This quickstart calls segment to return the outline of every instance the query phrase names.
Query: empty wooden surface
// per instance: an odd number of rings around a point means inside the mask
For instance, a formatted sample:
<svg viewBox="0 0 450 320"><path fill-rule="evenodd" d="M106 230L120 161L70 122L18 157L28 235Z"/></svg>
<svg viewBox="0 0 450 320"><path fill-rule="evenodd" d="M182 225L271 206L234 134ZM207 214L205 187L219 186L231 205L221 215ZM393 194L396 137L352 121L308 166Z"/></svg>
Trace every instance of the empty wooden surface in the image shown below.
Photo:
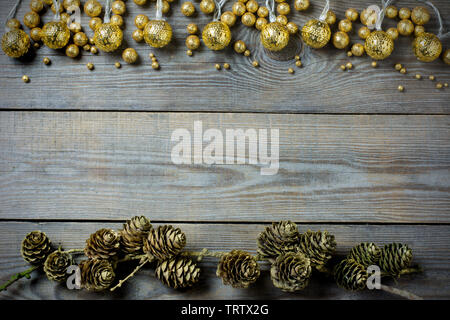
<svg viewBox="0 0 450 320"><path fill-rule="evenodd" d="M93 55L82 52L82 57L71 60L58 51L41 48L25 59L15 60L0 53L0 281L6 281L12 273L27 268L19 252L21 239L32 230L44 230L55 243L68 249L82 247L89 234L102 227L120 228L125 219L138 215L147 215L155 224L172 223L187 233L189 249L229 250L236 247L255 253L257 236L269 222L286 219L298 222L301 229L328 230L337 236L339 258L361 240L379 243L404 242L413 248L414 262L422 266L426 272L386 283L430 299L450 299L450 196L450 89L436 90L436 82L450 82L450 68L440 60L430 63L419 62L412 54L410 38L399 38L393 55L373 70L369 57L351 58L329 45L302 58L304 68L296 69L293 60L279 61L269 58L259 42L259 31L238 25L232 29L233 40L244 39L252 52L251 58L236 54L231 48L216 53L203 47L190 58L185 53L186 24L196 22L201 29L212 17L199 13L194 19L181 16L180 1L174 2L168 19L174 30L174 41L165 49L153 50L144 43L136 44L131 38L134 16L141 12L154 16L155 2L142 8L127 0L127 8L124 46L134 47L140 55L140 63L116 69L114 63L121 60L121 52ZM297 294L283 293L272 287L266 265L260 280L250 290L237 290L223 285L215 275L216 259L202 261L202 277L199 287L183 292L170 290L154 279L152 268L147 268L117 292L100 294L69 290L45 279L43 274L34 274L31 281L22 280L0 294L0 299L360 299L393 299L393 295L368 290L354 293L340 289L328 278L316 275L307 289ZM216 128L225 134L226 129L279 129L279 172L272 176L262 176L259 171L265 165L176 165L171 161L172 131L183 128L193 132L194 121L202 121L203 129ZM367 0L335 1L330 4L340 20L349 6L360 10L375 2ZM313 0L311 9L304 13L294 12L289 18L301 26L310 18L320 15L324 1ZM449 27L450 1L436 0L445 24ZM4 23L11 1L1 0L0 21ZM162 70L151 70L149 55L155 52ZM405 76L393 70L393 63L403 63L409 71ZM348 72L339 71L339 66L350 60L355 68ZM415 7L419 1L396 1L398 7ZM213 64L229 62L232 69L216 71ZM28 1L24 0L18 11L20 20L28 10ZM437 24L434 15L426 30L437 31ZM83 26L88 35L93 35L83 14ZM25 85L20 78L26 73L32 81ZM41 62L46 55L53 63L48 67ZM88 61L96 65L91 73L85 66ZM250 66L254 58L260 62L260 69ZM384 27L394 26L397 21L387 19ZM396 91L399 84L406 87L404 94ZM48 11L43 17L44 23L52 19ZM351 41L362 42L353 31ZM434 82L426 79L431 73L438 79ZM444 47L450 47L449 38L444 41ZM291 67L295 68L295 75L286 71ZM420 72L424 80L413 79ZM229 0L224 10L232 8Z"/></svg>

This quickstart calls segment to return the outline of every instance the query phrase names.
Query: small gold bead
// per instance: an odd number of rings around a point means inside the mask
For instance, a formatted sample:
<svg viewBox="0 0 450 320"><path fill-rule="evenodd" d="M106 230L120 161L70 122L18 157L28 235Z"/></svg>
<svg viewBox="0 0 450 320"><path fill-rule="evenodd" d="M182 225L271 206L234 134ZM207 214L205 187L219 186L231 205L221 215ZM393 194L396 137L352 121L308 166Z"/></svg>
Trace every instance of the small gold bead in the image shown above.
<svg viewBox="0 0 450 320"><path fill-rule="evenodd" d="M43 63L46 65L48 65L52 62L51 61L48 57L44 57L43 59Z"/></svg>
<svg viewBox="0 0 450 320"><path fill-rule="evenodd" d="M119 69L120 67L121 69L121 63L120 62L116 62L115 65L115 67Z"/></svg>
<svg viewBox="0 0 450 320"><path fill-rule="evenodd" d="M371 65L374 69L375 68L378 66L378 63L375 61L372 61Z"/></svg>
<svg viewBox="0 0 450 320"><path fill-rule="evenodd" d="M358 31L358 35L360 38L365 40L369 35L371 31L370 30L367 26L362 26Z"/></svg>
<svg viewBox="0 0 450 320"><path fill-rule="evenodd" d="M442 89L443 88L443 84L441 83L437 83L436 86L437 89Z"/></svg>
<svg viewBox="0 0 450 320"><path fill-rule="evenodd" d="M288 22L288 18L284 15L281 15L281 14L276 17L276 22L277 22L285 26L286 26Z"/></svg>
<svg viewBox="0 0 450 320"><path fill-rule="evenodd" d="M138 29L144 29L146 25L149 21L149 17L144 14L139 14L135 17L134 21L135 25Z"/></svg>
<svg viewBox="0 0 450 320"><path fill-rule="evenodd" d="M404 67L400 64L396 64L395 66L395 70L399 71Z"/></svg>
<svg viewBox="0 0 450 320"><path fill-rule="evenodd" d="M429 78L429 80L434 81L435 80L435 76L434 75L430 75Z"/></svg>
<svg viewBox="0 0 450 320"><path fill-rule="evenodd" d="M244 56L248 57L249 56L251 55L250 49L249 51L248 49L244 51Z"/></svg>
<svg viewBox="0 0 450 320"><path fill-rule="evenodd" d="M40 44L37 42L36 41L33 45L35 49L36 47L36 49L40 48Z"/></svg>
<svg viewBox="0 0 450 320"><path fill-rule="evenodd" d="M92 38L89 38L89 44L94 45L95 43L93 36Z"/></svg>
<svg viewBox="0 0 450 320"><path fill-rule="evenodd" d="M351 62L349 62L346 64L346 68L350 70L354 67L353 66Z"/></svg>
<svg viewBox="0 0 450 320"><path fill-rule="evenodd" d="M91 47L91 45L87 44L84 46L83 45L83 50L88 51L90 51Z"/></svg>
<svg viewBox="0 0 450 320"><path fill-rule="evenodd" d="M450 85L448 83L444 83L444 87L448 87Z"/></svg>
<svg viewBox="0 0 450 320"><path fill-rule="evenodd" d="M25 74L22 78L22 79L24 83L28 83L30 80L28 76L26 75Z"/></svg>
<svg viewBox="0 0 450 320"><path fill-rule="evenodd" d="M91 53L93 54L97 54L98 52L98 51L97 47L93 46L92 46L90 50Z"/></svg>
<svg viewBox="0 0 450 320"><path fill-rule="evenodd" d="M215 68L218 70L222 69L221 68L220 64L215 64Z"/></svg>
<svg viewBox="0 0 450 320"><path fill-rule="evenodd" d="M152 68L156 70L159 69L160 66L158 62L157 61L153 61L151 67L152 65Z"/></svg>
<svg viewBox="0 0 450 320"><path fill-rule="evenodd" d="M423 77L419 74L416 74L415 77L415 78L419 80Z"/></svg>
<svg viewBox="0 0 450 320"><path fill-rule="evenodd" d="M407 72L406 68L401 68L400 73L402 74L406 74Z"/></svg>
<svg viewBox="0 0 450 320"><path fill-rule="evenodd" d="M353 55L351 51L348 51L347 54L348 57L352 57Z"/></svg>
<svg viewBox="0 0 450 320"><path fill-rule="evenodd" d="M295 58L295 60L300 60L300 56L298 55L296 55Z"/></svg>
<svg viewBox="0 0 450 320"><path fill-rule="evenodd" d="M294 73L294 69L293 68L289 68L288 71L291 75L292 74Z"/></svg>
<svg viewBox="0 0 450 320"><path fill-rule="evenodd" d="M298 59L295 63L296 66L300 68L301 66L302 68L302 62L299 60Z"/></svg>
<svg viewBox="0 0 450 320"><path fill-rule="evenodd" d="M405 91L404 90L404 86L400 85L398 87L398 91L401 92Z"/></svg>
<svg viewBox="0 0 450 320"><path fill-rule="evenodd" d="M193 54L192 50L188 49L186 52L186 53L188 56L192 56Z"/></svg>
<svg viewBox="0 0 450 320"><path fill-rule="evenodd" d="M224 68L225 69L230 69L230 64L226 63L225 62L223 66Z"/></svg>
<svg viewBox="0 0 450 320"><path fill-rule="evenodd" d="M252 63L252 64L254 67L258 67L259 65L258 61L254 60Z"/></svg>
<svg viewBox="0 0 450 320"><path fill-rule="evenodd" d="M150 53L149 56L150 58L154 58L155 57L154 53Z"/></svg>
<svg viewBox="0 0 450 320"><path fill-rule="evenodd" d="M152 62L157 62L157 58L155 57L153 57L151 58Z"/></svg>
<svg viewBox="0 0 450 320"><path fill-rule="evenodd" d="M346 66L345 65L341 65L340 68L343 72L344 71L346 70Z"/></svg>
<svg viewBox="0 0 450 320"><path fill-rule="evenodd" d="M87 65L86 65L88 69L89 70L93 70L94 68L94 64L92 63L87 63Z"/></svg>

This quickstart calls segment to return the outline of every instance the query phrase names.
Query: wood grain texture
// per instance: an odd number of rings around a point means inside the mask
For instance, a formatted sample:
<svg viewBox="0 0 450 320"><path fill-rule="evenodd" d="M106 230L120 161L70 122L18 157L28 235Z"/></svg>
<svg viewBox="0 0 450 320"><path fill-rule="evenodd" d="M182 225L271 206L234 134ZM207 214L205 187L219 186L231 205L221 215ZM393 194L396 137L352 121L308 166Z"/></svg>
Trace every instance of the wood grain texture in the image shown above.
<svg viewBox="0 0 450 320"><path fill-rule="evenodd" d="M43 274L33 274L32 281L22 280L9 288L7 292L0 293L0 299L108 299L112 298L129 299L305 299L392 299L397 297L381 292L372 291L356 292L348 292L334 285L333 280L317 274L306 289L296 294L283 293L272 286L267 265L262 266L264 271L256 284L247 290L241 290L222 285L221 281L215 275L217 260L209 258L200 264L203 271L199 286L191 290L180 292L165 287L154 277L152 268L146 268L117 292L96 294L83 291L71 291L61 285L48 281ZM413 263L421 265L425 270L423 274L404 277L395 282L386 278L386 284L407 290L429 299L450 299L450 274L448 267L450 260L450 251L448 247L450 226L382 226L338 225L300 225L299 231L325 229L335 234L338 245L338 258L347 254L351 247L362 241L372 241L381 245L392 242L405 242L413 249L414 257ZM82 247L89 234L102 227L121 228L121 223L47 223L5 222L0 224L0 281L4 281L15 271L25 268L26 264L20 256L20 243L24 235L33 230L45 231L55 244L63 245L65 249ZM256 224L250 225L220 224L175 224L186 233L189 251L207 248L214 250L230 250L234 248L255 252L257 235L263 230L265 225ZM127 272L132 266L125 266L122 272Z"/></svg>
<svg viewBox="0 0 450 320"><path fill-rule="evenodd" d="M448 116L433 116L349 115L345 116L319 115L203 114L189 113L32 112L1 112L0 120L0 219L67 219L71 220L100 219L122 220L137 214L147 214L160 221L269 221L285 219L307 222L340 222L449 223L449 179L450 141ZM171 142L171 134L176 129L185 128L193 134L193 123L197 120L202 121L204 131L209 128L217 128L225 134L226 129L279 129L280 167L276 175L262 176L260 170L264 165L174 165L171 160L171 149L177 142Z"/></svg>
<svg viewBox="0 0 450 320"><path fill-rule="evenodd" d="M114 69L114 62L120 60L121 51L111 54L102 53L97 56L84 53L80 59L71 60L60 53L43 47L24 61L17 61L0 53L0 66L2 73L0 80L0 108L9 109L141 110L154 111L260 112L299 113L352 113L449 114L450 90L435 90L435 83L427 80L418 81L413 79L416 72L426 76L433 73L439 81L450 82L450 68L440 60L428 64L417 61L412 53L410 37L397 40L395 53L376 69L371 69L369 57L349 59L344 51L339 51L329 46L303 58L304 69L297 69L294 75L288 74L287 69L294 66L293 61L278 61L268 58L259 42L259 31L239 25L233 29L233 39L244 39L253 53L249 58L234 53L231 48L220 52L212 52L203 47L190 58L186 56L184 43L186 35L185 27L190 22L196 22L201 29L212 18L201 13L195 18L184 17L180 12L180 3L174 3L168 19L174 29L174 42L163 50L151 50L145 43L137 44L131 39L134 16L139 13L145 13L152 17L155 9L154 1L142 9L129 0L127 4L128 12L125 16L125 46L135 47L140 54L141 62L135 66L125 65L120 70ZM339 19L343 19L345 9L352 6L360 10L375 2L366 0L350 0L332 2L332 8L337 14ZM300 13L293 10L291 20L302 26L309 18L319 16L323 5L316 0L308 12ZM441 11L445 24L449 26L450 2L445 0L434 1ZM155 52L161 65L161 71L151 70L148 56L149 52ZM11 5L8 0L1 0L0 21L4 21ZM408 75L402 75L392 69L395 62L402 62L408 69ZM353 61L354 69L349 72L341 72L338 67L349 60ZM231 70L215 71L214 63L231 63ZM28 10L28 3L23 3L19 10L18 17L22 17ZM435 17L426 27L429 31L436 31L437 25ZM44 56L51 56L52 66L44 66L41 61ZM93 32L87 27L88 19L83 14L83 26L90 37ZM402 1L401 6L415 7L419 3L415 1ZM95 63L95 71L89 72L84 65L88 62ZM20 80L23 74L30 75L31 83L25 84ZM250 62L255 59L260 62L261 68L253 68ZM400 94L396 89L399 84L405 85L406 92ZM48 11L43 17L43 22L48 22L52 15ZM394 26L397 22L386 20L386 27ZM231 9L232 1L225 5L225 10ZM361 42L353 32L352 41ZM361 25L357 23L353 29L358 29ZM450 39L443 45L448 48Z"/></svg>

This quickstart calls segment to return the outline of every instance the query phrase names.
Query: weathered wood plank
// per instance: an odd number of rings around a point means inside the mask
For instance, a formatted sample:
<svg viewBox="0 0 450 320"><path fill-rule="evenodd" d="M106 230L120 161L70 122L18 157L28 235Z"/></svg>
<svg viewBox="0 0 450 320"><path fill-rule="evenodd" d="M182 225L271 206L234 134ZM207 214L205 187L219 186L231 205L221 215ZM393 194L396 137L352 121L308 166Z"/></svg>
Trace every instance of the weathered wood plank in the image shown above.
<svg viewBox="0 0 450 320"><path fill-rule="evenodd" d="M437 90L434 83L428 80L418 81L413 79L416 72L424 75L435 74L439 81L450 81L450 68L440 60L427 64L417 61L411 51L411 39L404 38L397 41L394 56L381 63L378 69L371 68L369 57L349 59L344 51L338 51L330 45L303 60L304 68L291 75L286 70L294 65L293 61L276 61L268 58L259 42L259 31L239 25L233 29L233 38L245 40L254 54L248 58L234 54L231 48L222 52L211 52L204 47L191 58L186 56L184 42L186 35L185 26L190 22L196 22L201 28L212 18L201 13L194 19L181 16L179 3L174 4L169 20L173 27L175 40L168 48L161 50L151 50L145 43L137 44L131 39L134 15L141 13L154 14L154 3L141 9L132 2L127 2L125 37L127 45L136 48L141 56L141 63L134 66L124 65L121 70L114 69L114 62L120 60L120 53L92 55L84 54L80 59L72 60L55 51L45 48L38 50L33 58L25 62L17 61L0 54L0 66L2 73L0 80L0 108L13 109L145 110L152 111L203 111L321 113L392 113L449 114L449 90ZM375 2L366 0L338 1L331 8L343 19L345 9L352 6L360 10ZM317 17L322 9L322 4L313 3L311 10L303 14L293 10L292 20L301 26L311 17ZM450 2L443 0L433 2L438 6L447 26L450 13ZM150 51L155 51L162 67L158 72L151 69L148 57ZM407 67L409 75L402 75L392 69L392 65L399 61ZM354 63L354 69L350 72L341 72L338 66L350 60ZM231 70L215 71L214 63L231 63ZM2 0L1 4L5 9L0 14L0 22L5 20L10 3ZM44 56L52 56L52 66L45 66L40 62ZM28 3L24 2L19 11L18 17L22 17L28 10ZM435 17L426 27L428 31L435 31L437 27ZM419 4L415 1L402 1L401 6L413 7ZM31 76L31 83L25 85L20 79L23 74ZM96 67L95 72L89 72L84 65L92 61ZM83 23L88 34L92 36L92 32L87 26L88 19L83 14ZM261 68L253 68L250 63L254 58L260 62ZM399 84L406 86L406 92L400 94L396 89ZM43 19L48 22L52 16L48 11ZM386 27L395 25L396 21L386 21ZM357 35L353 32L352 41L359 41ZM229 2L224 9L229 9L233 2Z"/></svg>
<svg viewBox="0 0 450 320"><path fill-rule="evenodd" d="M178 292L165 287L155 279L151 268L145 269L120 290L114 293L96 294L83 291L71 291L60 285L48 281L44 275L34 274L31 281L22 280L10 287L7 292L0 293L0 299L108 299L112 298L129 299L301 299L389 299L396 298L385 293L368 291L352 293L338 288L331 280L318 275L313 278L309 287L298 294L283 293L272 286L267 266L263 267L264 272L256 284L247 290L233 289L224 285L214 276L217 260L208 259L201 263L203 274L199 286L185 292ZM450 252L448 246L450 231L450 226L410 226L312 225L302 225L299 230L314 229L328 230L334 234L338 243L338 255L344 256L352 246L362 241L373 241L381 245L393 241L407 243L414 250L414 263L420 264L425 270L423 274L400 278L397 284L387 278L384 283L410 291L429 299L448 299L450 291L450 274L448 268L450 261ZM33 230L41 230L46 232L56 244L62 244L66 249L82 247L89 234L102 227L121 228L121 223L47 223L5 222L0 225L0 281L4 281L14 272L27 266L19 254L21 240L25 234ZM189 249L197 250L204 247L214 250L227 250L238 248L252 252L256 250L256 237L263 229L265 225L203 224L177 224L187 235Z"/></svg>
<svg viewBox="0 0 450 320"><path fill-rule="evenodd" d="M121 220L136 214L148 214L158 221L268 221L284 219L307 222L362 222L449 223L449 181L450 141L448 116L380 116L282 115L234 114L69 112L1 112L0 120L0 219L106 219ZM171 151L177 142L170 142L173 130L184 128L193 133L193 123L197 120L202 121L204 132L209 128L218 128L225 137L226 129L279 129L279 172L271 176L262 176L260 170L263 165L237 165L174 165L171 160Z"/></svg>

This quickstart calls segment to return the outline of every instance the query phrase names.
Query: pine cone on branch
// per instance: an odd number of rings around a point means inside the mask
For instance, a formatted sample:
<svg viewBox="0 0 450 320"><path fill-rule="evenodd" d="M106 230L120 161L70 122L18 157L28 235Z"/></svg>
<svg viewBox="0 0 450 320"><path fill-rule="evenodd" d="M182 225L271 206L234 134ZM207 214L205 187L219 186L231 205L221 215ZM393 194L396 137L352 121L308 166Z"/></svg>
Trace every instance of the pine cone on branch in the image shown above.
<svg viewBox="0 0 450 320"><path fill-rule="evenodd" d="M299 245L299 249L311 260L311 265L320 271L324 268L326 264L332 257L335 252L336 248L336 243L334 235L332 235L327 231L321 232L320 230L316 232L309 230L308 231L300 235Z"/></svg>
<svg viewBox="0 0 450 320"><path fill-rule="evenodd" d="M257 251L260 256L273 262L281 253L292 252L296 251L299 237L300 235L296 224L290 221L273 222L272 225L265 228L265 231L261 232L258 237L257 242L258 247Z"/></svg>
<svg viewBox="0 0 450 320"><path fill-rule="evenodd" d="M83 287L90 291L102 291L108 289L114 281L115 275L113 267L111 263L107 260L94 259L84 260L79 265L81 276L81 283Z"/></svg>
<svg viewBox="0 0 450 320"><path fill-rule="evenodd" d="M412 251L407 245L399 243L393 243L391 244L385 245L381 251L381 255L379 261L379 265L382 271L392 276L400 276L403 271L409 268L412 260Z"/></svg>
<svg viewBox="0 0 450 320"><path fill-rule="evenodd" d="M46 274L48 279L51 280L60 282L64 281L67 277L67 268L73 264L73 259L71 255L59 249L49 254L44 264L44 271Z"/></svg>
<svg viewBox="0 0 450 320"><path fill-rule="evenodd" d="M352 248L348 257L349 258L360 264L366 268L371 265L377 265L381 255L381 250L376 244L372 243L360 243Z"/></svg>
<svg viewBox="0 0 450 320"><path fill-rule="evenodd" d="M124 225L122 230L120 230L120 248L123 253L127 255L138 255L143 253L144 240L148 237L149 232L152 228L150 221L144 216L136 216L131 219L126 221Z"/></svg>
<svg viewBox="0 0 450 320"><path fill-rule="evenodd" d="M259 266L255 258L250 253L239 250L233 250L222 256L219 262L216 273L218 277L222 278L223 284L230 285L234 288L247 288L258 279L260 272Z"/></svg>
<svg viewBox="0 0 450 320"><path fill-rule="evenodd" d="M336 283L341 287L345 289L354 291L358 290L362 290L366 288L368 276L366 270L363 266L352 259L345 259L335 266L334 271L334 275Z"/></svg>
<svg viewBox="0 0 450 320"><path fill-rule="evenodd" d="M51 243L49 239L45 233L40 231L32 231L26 235L22 242L21 249L21 253L24 259L31 264L35 265L43 263L51 251Z"/></svg>
<svg viewBox="0 0 450 320"><path fill-rule="evenodd" d="M302 252L289 252L280 254L272 265L270 271L272 281L275 287L287 292L295 292L304 289L308 284L312 271L310 259L305 256Z"/></svg>
<svg viewBox="0 0 450 320"><path fill-rule="evenodd" d="M162 261L160 261L155 271L155 274L158 279L167 286L174 289L180 289L190 287L197 283L199 279L200 274L200 270L197 266L191 259L179 256L177 257Z"/></svg>
<svg viewBox="0 0 450 320"><path fill-rule="evenodd" d="M159 226L158 228L150 230L148 237L144 242L144 252L150 255L161 261L169 259L176 256L183 249L186 244L186 236L179 228L175 228L170 225L165 225L163 226Z"/></svg>
<svg viewBox="0 0 450 320"><path fill-rule="evenodd" d="M109 229L103 228L90 235L90 238L86 242L86 246L84 251L86 256L91 259L109 259L117 255L119 251L120 241L120 235L116 231Z"/></svg>

